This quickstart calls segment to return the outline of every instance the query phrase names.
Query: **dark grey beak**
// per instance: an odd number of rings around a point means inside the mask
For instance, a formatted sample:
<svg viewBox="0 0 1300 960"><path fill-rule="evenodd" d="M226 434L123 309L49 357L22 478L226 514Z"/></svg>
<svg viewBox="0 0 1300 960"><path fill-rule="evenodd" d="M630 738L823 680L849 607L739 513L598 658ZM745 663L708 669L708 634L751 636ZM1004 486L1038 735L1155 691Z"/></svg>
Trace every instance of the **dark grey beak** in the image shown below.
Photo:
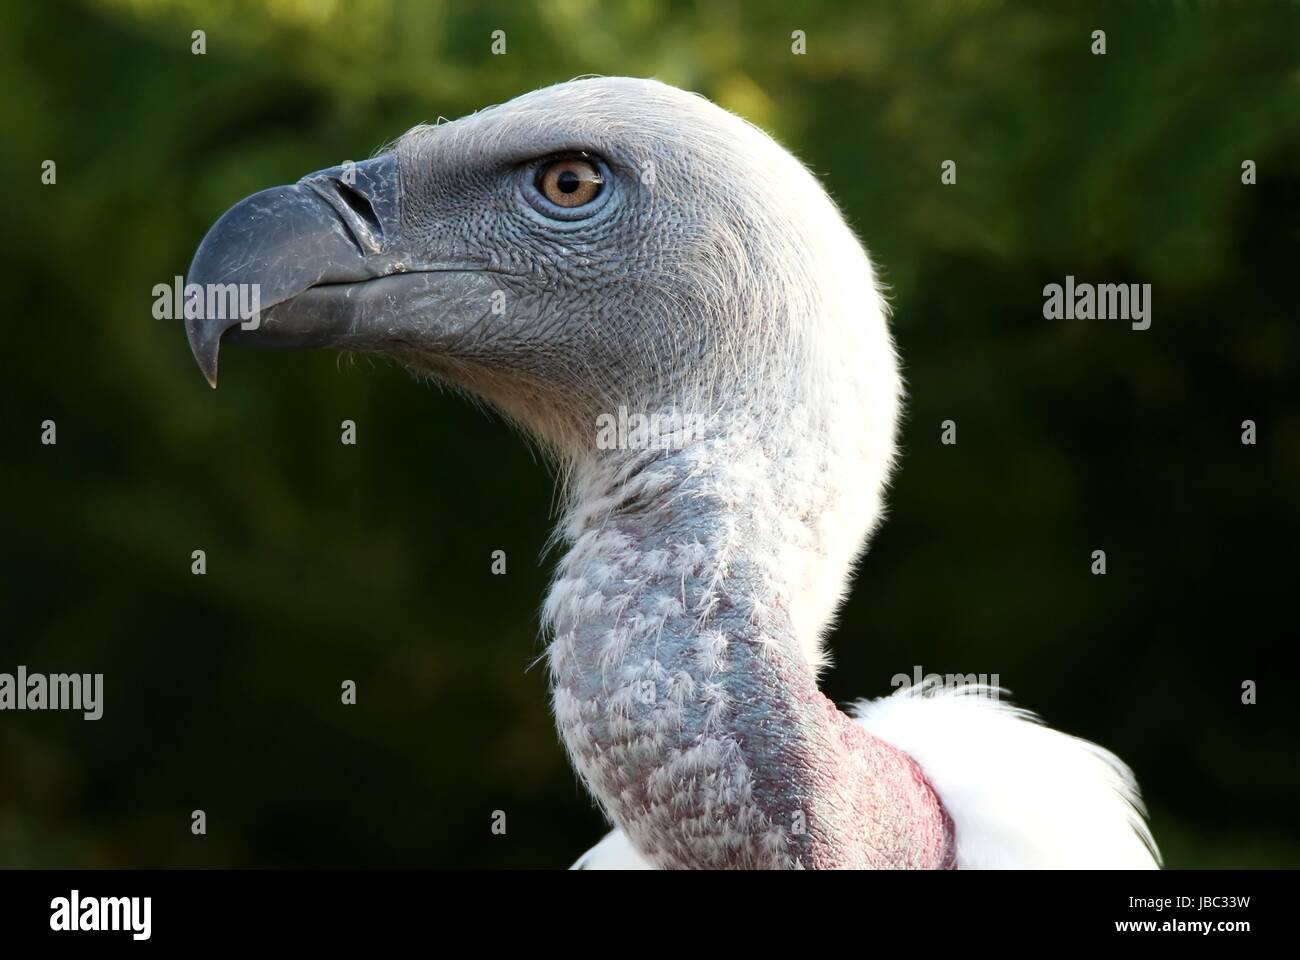
<svg viewBox="0 0 1300 960"><path fill-rule="evenodd" d="M481 269L482 265L434 260L404 249L401 236L402 189L395 155L387 154L369 161L329 169L307 176L294 185L271 188L246 198L222 215L205 236L192 261L186 283L185 324L191 349L208 383L216 387L219 346L223 340L278 347L340 347L350 349L380 349L395 341L420 339L437 326L439 302L450 292L437 274Z"/></svg>

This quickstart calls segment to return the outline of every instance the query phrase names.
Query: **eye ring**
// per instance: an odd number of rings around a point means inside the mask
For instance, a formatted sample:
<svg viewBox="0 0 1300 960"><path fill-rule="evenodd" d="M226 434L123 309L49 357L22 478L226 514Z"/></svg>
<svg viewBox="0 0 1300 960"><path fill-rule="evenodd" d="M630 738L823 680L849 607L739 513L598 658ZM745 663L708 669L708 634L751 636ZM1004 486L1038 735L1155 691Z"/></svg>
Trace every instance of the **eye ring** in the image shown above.
<svg viewBox="0 0 1300 960"><path fill-rule="evenodd" d="M547 157L528 165L523 171L522 186L524 194L536 210L550 220L571 221L586 219L604 206L611 192L611 183L607 166L600 158L588 153L582 152Z"/></svg>

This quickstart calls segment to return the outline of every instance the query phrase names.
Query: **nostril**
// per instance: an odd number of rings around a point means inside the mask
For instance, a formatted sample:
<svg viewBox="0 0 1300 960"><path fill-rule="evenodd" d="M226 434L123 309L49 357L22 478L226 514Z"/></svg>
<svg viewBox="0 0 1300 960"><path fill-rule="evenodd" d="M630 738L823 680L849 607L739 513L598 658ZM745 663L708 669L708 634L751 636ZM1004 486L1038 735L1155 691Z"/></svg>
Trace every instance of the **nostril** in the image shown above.
<svg viewBox="0 0 1300 960"><path fill-rule="evenodd" d="M364 195L348 184L342 181L337 181L336 190L343 201L371 230L376 237L382 236L382 228L370 200Z"/></svg>

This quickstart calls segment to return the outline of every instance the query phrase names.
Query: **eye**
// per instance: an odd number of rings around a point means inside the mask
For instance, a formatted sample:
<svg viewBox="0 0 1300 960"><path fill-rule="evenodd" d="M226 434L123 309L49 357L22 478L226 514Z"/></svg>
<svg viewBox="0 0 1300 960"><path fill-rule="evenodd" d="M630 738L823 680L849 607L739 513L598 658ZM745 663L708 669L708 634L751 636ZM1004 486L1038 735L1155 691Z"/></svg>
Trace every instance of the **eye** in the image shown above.
<svg viewBox="0 0 1300 960"><path fill-rule="evenodd" d="M571 157L552 161L541 166L537 171L536 187L545 199L559 207L569 209L583 206L593 201L602 191L604 181L601 171L590 161L581 157Z"/></svg>
<svg viewBox="0 0 1300 960"><path fill-rule="evenodd" d="M577 150L540 157L517 168L520 197L532 208L529 215L543 217L548 229L564 229L577 228L596 217L600 211L609 209L618 192L618 181L611 173L605 159L597 154Z"/></svg>

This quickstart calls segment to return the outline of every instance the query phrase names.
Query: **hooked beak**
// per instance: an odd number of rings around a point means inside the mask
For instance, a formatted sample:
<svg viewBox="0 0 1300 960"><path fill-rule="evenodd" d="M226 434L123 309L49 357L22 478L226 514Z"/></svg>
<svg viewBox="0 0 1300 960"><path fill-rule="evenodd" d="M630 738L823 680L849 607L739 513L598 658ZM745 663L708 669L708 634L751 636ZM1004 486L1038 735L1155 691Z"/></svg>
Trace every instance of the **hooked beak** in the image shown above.
<svg viewBox="0 0 1300 960"><path fill-rule="evenodd" d="M433 341L467 313L477 315L486 293L475 278L487 265L466 260L437 260L404 249L401 234L402 189L395 155L389 153L369 161L332 168L305 177L295 185L274 187L246 198L223 214L204 237L191 264L186 283L185 325L192 352L208 382L215 388L221 340L290 348L319 347L378 350L395 342Z"/></svg>

